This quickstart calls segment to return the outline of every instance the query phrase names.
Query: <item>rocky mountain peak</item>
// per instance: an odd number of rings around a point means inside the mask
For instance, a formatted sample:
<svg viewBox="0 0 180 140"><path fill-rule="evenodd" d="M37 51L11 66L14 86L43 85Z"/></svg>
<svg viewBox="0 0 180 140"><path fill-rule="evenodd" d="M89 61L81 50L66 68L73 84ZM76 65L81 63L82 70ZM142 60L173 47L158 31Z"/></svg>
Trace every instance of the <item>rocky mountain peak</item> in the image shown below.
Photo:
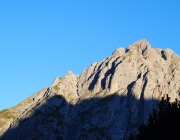
<svg viewBox="0 0 180 140"><path fill-rule="evenodd" d="M167 49L164 50L152 47L147 40L141 40L132 44L126 49L121 47L115 50L111 56L99 62L94 63L84 70L80 76L78 76L69 71L64 77L55 79L51 87L46 88L23 101L20 106L18 105L7 113L13 116L11 119L5 118L3 112L0 112L0 124L6 124L4 125L0 125L1 134L3 140L15 139L34 139L38 137L38 139L73 139L77 140L86 139L127 139L130 133L137 133L138 126L142 123L146 123L149 115L153 108L157 108L157 103L165 94L169 94L172 100L179 98L180 90L180 57L171 50ZM3 123L7 121L9 123Z"/></svg>
<svg viewBox="0 0 180 140"><path fill-rule="evenodd" d="M52 92L56 95L60 95L64 97L68 102L73 104L76 103L79 98L78 96L77 89L78 76L72 73L72 71L68 71L66 75L64 77L60 78L56 78L51 86L51 88Z"/></svg>
<svg viewBox="0 0 180 140"><path fill-rule="evenodd" d="M111 54L114 56L121 56L125 53L125 49L121 47L117 49Z"/></svg>

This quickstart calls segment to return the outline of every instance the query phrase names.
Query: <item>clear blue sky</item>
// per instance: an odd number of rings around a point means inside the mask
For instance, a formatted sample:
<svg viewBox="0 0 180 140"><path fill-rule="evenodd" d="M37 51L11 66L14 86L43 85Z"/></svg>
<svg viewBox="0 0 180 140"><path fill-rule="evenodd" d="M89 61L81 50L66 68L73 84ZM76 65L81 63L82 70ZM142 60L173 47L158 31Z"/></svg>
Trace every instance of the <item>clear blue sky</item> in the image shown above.
<svg viewBox="0 0 180 140"><path fill-rule="evenodd" d="M141 39L147 39L153 47L163 48L170 48L180 55L180 0L175 0L102 0L36 0L0 0L0 87L0 110L13 106L46 86L50 86L56 77L61 77L67 73L70 70L80 75L83 70L94 62L100 61L110 55L117 48L121 46L125 48L130 44Z"/></svg>

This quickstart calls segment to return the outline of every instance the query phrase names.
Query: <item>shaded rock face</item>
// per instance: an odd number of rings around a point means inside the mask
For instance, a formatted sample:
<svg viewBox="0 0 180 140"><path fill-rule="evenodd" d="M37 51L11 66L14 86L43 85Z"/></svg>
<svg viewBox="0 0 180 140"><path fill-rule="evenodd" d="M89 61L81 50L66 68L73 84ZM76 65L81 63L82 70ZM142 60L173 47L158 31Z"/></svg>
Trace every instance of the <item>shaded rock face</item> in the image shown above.
<svg viewBox="0 0 180 140"><path fill-rule="evenodd" d="M84 70L80 76L76 76L72 72L68 72L63 78L56 78L50 88L45 88L41 91L24 100L18 105L12 108L0 112L0 130L1 139L5 140L36 139L50 139L54 140L59 139L65 140L104 139L114 140L119 139L127 139L131 133L136 134L138 127L141 123L146 123L147 119L153 108L157 108L158 99L168 93L172 100L179 98L180 86L180 57L172 51L168 49L165 50L152 48L150 44L145 40L141 40L129 46L127 49L119 48L109 57L100 62L93 63L91 66ZM14 116L9 118L8 116Z"/></svg>

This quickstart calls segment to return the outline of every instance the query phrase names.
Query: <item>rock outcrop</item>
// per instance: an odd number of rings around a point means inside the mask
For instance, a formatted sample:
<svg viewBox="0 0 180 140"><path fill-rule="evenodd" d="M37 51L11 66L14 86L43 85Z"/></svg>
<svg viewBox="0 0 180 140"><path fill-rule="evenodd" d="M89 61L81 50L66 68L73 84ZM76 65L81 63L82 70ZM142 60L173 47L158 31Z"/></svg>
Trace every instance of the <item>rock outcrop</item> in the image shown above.
<svg viewBox="0 0 180 140"><path fill-rule="evenodd" d="M76 140L85 139L89 140L98 139L110 139L114 140L119 139L127 139L131 133L136 134L138 126L142 123L146 123L149 115L153 108L157 108L157 103L165 94L169 94L172 100L179 98L180 90L180 57L171 50L169 49L164 50L152 48L152 46L145 40L141 40L129 46L127 49L119 48L109 57L100 62L96 62L82 72L81 76L75 76L72 72L68 72L63 78L56 78L51 87L44 89L21 102L20 104L12 108L0 112L0 135L2 140L39 139L49 139Z"/></svg>

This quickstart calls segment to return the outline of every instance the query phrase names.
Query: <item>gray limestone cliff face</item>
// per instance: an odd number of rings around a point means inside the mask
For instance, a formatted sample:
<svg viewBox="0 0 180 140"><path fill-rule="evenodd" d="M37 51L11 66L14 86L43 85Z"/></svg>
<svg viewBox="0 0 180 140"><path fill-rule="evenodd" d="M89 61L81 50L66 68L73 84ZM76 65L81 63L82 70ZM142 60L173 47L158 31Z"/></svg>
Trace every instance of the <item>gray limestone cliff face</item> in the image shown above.
<svg viewBox="0 0 180 140"><path fill-rule="evenodd" d="M122 48L118 48L112 55L100 62L96 62L82 72L81 76L77 76L71 72L69 72L62 78L56 78L50 88L46 88L28 98L18 105L13 109L16 115L9 119L0 111L0 121L1 131L0 135L2 140L39 139L49 139L76 140L85 139L89 140L102 139L110 139L114 140L119 139L127 139L131 133L136 134L139 126L142 123L146 123L150 112L151 114L153 108L157 108L158 101L166 94L170 95L172 102L175 98L179 98L180 90L180 57L171 50L169 49L162 50L153 48L146 40L141 40L131 45L126 49ZM8 109L8 113L12 115L12 109Z"/></svg>
<svg viewBox="0 0 180 140"><path fill-rule="evenodd" d="M62 78L56 78L51 86L51 90L54 94L58 95L62 95L62 97L63 97L71 104L75 104L79 99L77 91L77 88L78 76L77 76L70 71Z"/></svg>
<svg viewBox="0 0 180 140"><path fill-rule="evenodd" d="M101 62L92 64L90 67L84 70L79 79L78 86L79 95L85 98L84 96L91 94L94 96L94 94L101 92L100 96L107 93L106 91L108 90L108 94L112 94L118 91L119 94L126 93L128 85L134 81L134 85L132 91L136 98L140 99L142 88L144 84L144 99L159 99L161 93L166 94L172 94L171 97L174 98L176 97L179 89L179 83L177 84L176 82L179 77L178 77L180 65L180 57L170 50L153 49L147 41L143 40L130 45L126 50L122 48L117 49L111 56Z"/></svg>

